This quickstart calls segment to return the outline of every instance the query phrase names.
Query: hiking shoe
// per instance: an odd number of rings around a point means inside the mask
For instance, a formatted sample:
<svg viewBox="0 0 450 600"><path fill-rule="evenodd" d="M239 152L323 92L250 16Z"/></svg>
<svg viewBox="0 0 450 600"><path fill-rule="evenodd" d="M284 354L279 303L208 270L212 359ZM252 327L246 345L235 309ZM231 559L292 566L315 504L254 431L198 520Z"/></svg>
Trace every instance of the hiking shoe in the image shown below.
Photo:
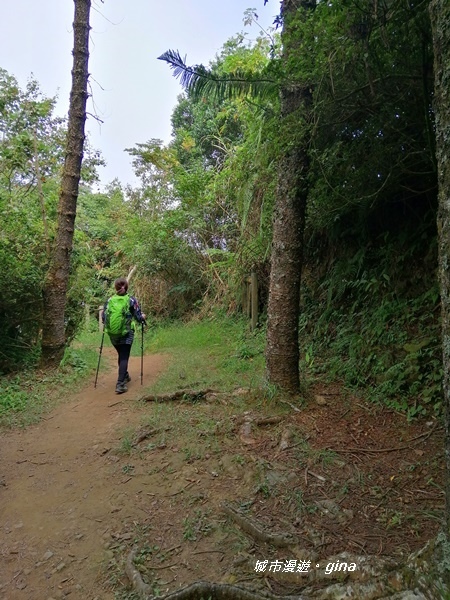
<svg viewBox="0 0 450 600"><path fill-rule="evenodd" d="M127 373L125 377L125 383L129 383L131 380L131 378L129 374Z"/></svg>
<svg viewBox="0 0 450 600"><path fill-rule="evenodd" d="M115 390L116 394L121 394L127 392L127 386L124 384L126 383L117 383L116 388Z"/></svg>

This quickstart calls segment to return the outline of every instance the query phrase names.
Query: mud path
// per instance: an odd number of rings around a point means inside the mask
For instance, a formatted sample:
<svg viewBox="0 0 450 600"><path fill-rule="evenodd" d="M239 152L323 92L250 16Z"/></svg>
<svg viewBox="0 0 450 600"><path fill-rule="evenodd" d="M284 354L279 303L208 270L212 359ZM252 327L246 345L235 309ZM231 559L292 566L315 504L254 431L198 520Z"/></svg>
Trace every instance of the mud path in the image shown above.
<svg viewBox="0 0 450 600"><path fill-rule="evenodd" d="M107 558L105 539L123 518L122 509L133 491L121 489L110 450L119 446L122 431L129 425L136 425L140 419L139 409L130 401L140 396L164 368L167 357L155 355L144 357L144 388L140 384L140 357L130 357L130 372L133 381L128 385L128 394L115 395L116 368L101 370L96 390L91 381L60 405L39 423L24 430L2 433L0 472L0 599L5 600L42 600L62 598L69 594L71 599L108 599L114 596L104 591L98 581L99 573ZM104 356L114 365L113 349L107 348ZM127 512L133 511L133 502L127 502Z"/></svg>

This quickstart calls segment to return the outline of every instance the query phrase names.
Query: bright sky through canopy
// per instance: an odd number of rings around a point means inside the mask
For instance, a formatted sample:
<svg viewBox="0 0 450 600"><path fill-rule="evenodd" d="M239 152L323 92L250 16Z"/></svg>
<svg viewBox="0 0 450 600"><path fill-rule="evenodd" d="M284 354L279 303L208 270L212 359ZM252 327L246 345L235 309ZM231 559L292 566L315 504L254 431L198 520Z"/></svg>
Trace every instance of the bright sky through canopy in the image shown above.
<svg viewBox="0 0 450 600"><path fill-rule="evenodd" d="M108 166L99 172L103 185L117 177L123 183L134 183L130 158L124 149L154 138L162 139L166 144L170 139L171 128L170 117L181 88L168 65L156 58L168 49L178 50L182 56L186 55L188 64L209 63L228 39L245 30L248 40L255 39L261 30L256 24L246 28L243 23L244 13L247 8L255 8L259 17L258 23L265 29L270 27L279 9L279 2L271 0L264 7L264 0L104 0L93 0L91 14L90 69L93 98L88 107L89 113L95 113L104 123L100 124L90 116L86 126L93 147L100 150ZM32 76L37 80L44 95L51 97L58 95L57 113L63 117L67 115L71 78L73 36L72 29L74 0L15 0L2 3L0 25L0 66L17 79L22 89Z"/></svg>

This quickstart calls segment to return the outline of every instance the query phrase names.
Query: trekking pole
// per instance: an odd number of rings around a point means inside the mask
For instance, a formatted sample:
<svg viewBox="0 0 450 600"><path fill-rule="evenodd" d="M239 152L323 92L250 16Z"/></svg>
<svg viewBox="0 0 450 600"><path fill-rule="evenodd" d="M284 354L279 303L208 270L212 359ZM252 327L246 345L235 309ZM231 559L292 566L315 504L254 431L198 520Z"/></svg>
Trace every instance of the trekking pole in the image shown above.
<svg viewBox="0 0 450 600"><path fill-rule="evenodd" d="M99 370L101 357L102 353L103 344L104 340L104 329L102 333L101 343L99 351L99 357L96 374L94 386L94 388L96 388L98 377Z"/></svg>
<svg viewBox="0 0 450 600"><path fill-rule="evenodd" d="M141 324L141 371L140 375L141 379L141 385L143 385L143 366L144 346L144 322L145 324L144 320Z"/></svg>

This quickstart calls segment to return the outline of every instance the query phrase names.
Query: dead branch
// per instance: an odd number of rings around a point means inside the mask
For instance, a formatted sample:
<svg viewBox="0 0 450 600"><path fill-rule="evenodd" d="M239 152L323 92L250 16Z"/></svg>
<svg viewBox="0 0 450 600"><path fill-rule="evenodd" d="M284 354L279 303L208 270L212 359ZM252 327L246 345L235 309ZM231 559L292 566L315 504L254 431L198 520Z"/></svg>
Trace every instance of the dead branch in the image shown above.
<svg viewBox="0 0 450 600"><path fill-rule="evenodd" d="M141 443L143 441L154 435L160 431L160 429L144 429L136 435L135 441L133 442L132 446L135 447Z"/></svg>
<svg viewBox="0 0 450 600"><path fill-rule="evenodd" d="M137 268L137 265L133 266L128 274L127 279L127 280L129 283L131 279L135 272Z"/></svg>
<svg viewBox="0 0 450 600"><path fill-rule="evenodd" d="M374 449L366 448L357 448L337 449L329 447L326 449L340 453L387 453L404 450L411 449L416 442L420 441L424 441L430 437L434 432L441 428L434 427L429 431L421 434L409 439L405 445L395 447L387 448Z"/></svg>
<svg viewBox="0 0 450 600"><path fill-rule="evenodd" d="M140 401L147 402L153 402L184 401L188 401L192 402L197 401L203 399L207 399L208 395L213 394L217 394L222 393L212 389L198 390L188 390L178 390L174 392L156 395L154 394L147 395L140 398Z"/></svg>
<svg viewBox="0 0 450 600"><path fill-rule="evenodd" d="M279 399L278 401L281 403L285 404L289 406L296 412L301 412L301 410L297 407L291 403L285 400Z"/></svg>
<svg viewBox="0 0 450 600"><path fill-rule="evenodd" d="M307 475L309 474L318 479L319 481L324 482L326 481L326 478L320 475L315 473L312 471L307 467L305 470L305 480L307 483Z"/></svg>

